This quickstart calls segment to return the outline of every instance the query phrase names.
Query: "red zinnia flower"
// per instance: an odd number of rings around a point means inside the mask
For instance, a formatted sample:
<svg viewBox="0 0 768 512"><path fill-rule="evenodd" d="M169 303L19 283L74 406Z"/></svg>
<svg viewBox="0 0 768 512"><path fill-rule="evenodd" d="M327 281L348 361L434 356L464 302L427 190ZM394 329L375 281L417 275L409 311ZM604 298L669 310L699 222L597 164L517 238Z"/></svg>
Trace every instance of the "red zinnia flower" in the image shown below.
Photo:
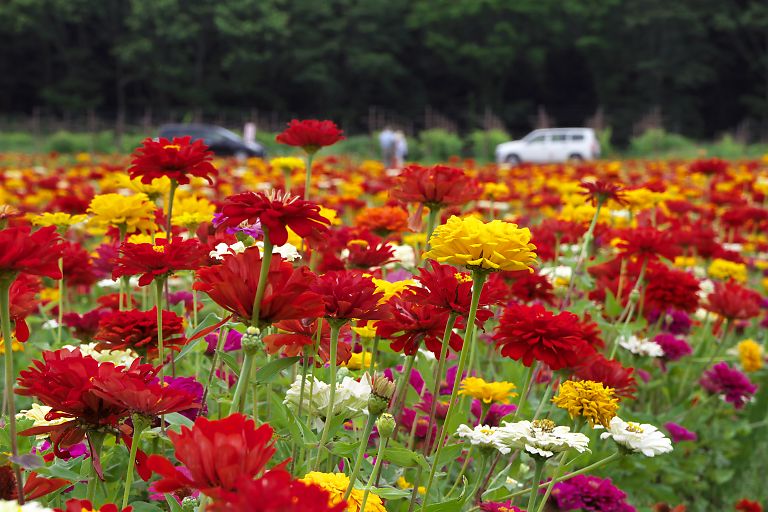
<svg viewBox="0 0 768 512"><path fill-rule="evenodd" d="M30 333L28 326L25 319L29 315L37 311L38 303L36 296L40 289L40 285L38 279L26 274L20 274L11 285L9 290L10 312L10 318L14 325L15 335L17 340L22 343L28 340Z"/></svg>
<svg viewBox="0 0 768 512"><path fill-rule="evenodd" d="M706 309L728 320L747 320L755 317L760 314L760 306L761 298L760 294L750 289L744 287L733 281L729 281L725 283L716 281L714 291L708 295L707 300Z"/></svg>
<svg viewBox="0 0 768 512"><path fill-rule="evenodd" d="M89 287L97 281L98 277L92 263L90 254L82 245L70 242L65 242L63 252L63 273L68 286L82 286Z"/></svg>
<svg viewBox="0 0 768 512"><path fill-rule="evenodd" d="M713 158L709 159L702 159L692 162L689 167L689 173L699 173L707 175L719 175L727 172L729 165L727 161L717 158Z"/></svg>
<svg viewBox="0 0 768 512"><path fill-rule="evenodd" d="M298 320L287 320L276 323L274 327L278 328L278 333L265 336L263 341L269 354L276 354L282 347L284 355L290 357L302 354L304 347L314 345L317 334L318 320L309 318ZM318 366L330 361L330 326L328 322L323 322L318 351L319 358L314 362ZM337 366L346 363L350 358L353 351L350 342L346 339L349 328L345 324L340 333L337 350Z"/></svg>
<svg viewBox="0 0 768 512"><path fill-rule="evenodd" d="M432 305L446 312L453 312L462 317L468 316L471 303L471 297L473 284L469 273L459 272L455 267L445 264L441 264L435 261L430 261L431 268L420 268L417 278L421 285L408 287L422 303ZM476 324L480 326L493 315L491 311L482 307L477 310ZM483 293L485 289L481 293L480 302L481 306L487 306L489 302L488 293Z"/></svg>
<svg viewBox="0 0 768 512"><path fill-rule="evenodd" d="M252 247L239 254L224 256L222 264L209 267L200 268L196 273L197 280L193 288L207 293L213 301L234 314L242 321L253 325L274 323L278 321L317 317L322 315L324 310L319 296L309 289L316 276L305 267L294 268L290 263L283 261L279 255L273 255L268 273L267 282L259 311L259 319L253 319L253 306L260 276L262 259L258 248Z"/></svg>
<svg viewBox="0 0 768 512"><path fill-rule="evenodd" d="M310 289L320 295L324 311L319 315L306 315L310 316L323 316L330 319L347 320L355 319L364 320L379 320L388 317L387 306L377 303L385 294L375 291L376 287L371 278L354 271L332 271L318 277L312 284Z"/></svg>
<svg viewBox="0 0 768 512"><path fill-rule="evenodd" d="M627 398L634 398L634 394L637 390L633 368L625 368L619 361L606 359L602 354L596 352L582 361L574 368L574 376L581 380L588 380L601 383L616 390L617 395Z"/></svg>
<svg viewBox="0 0 768 512"><path fill-rule="evenodd" d="M93 394L113 404L119 405L132 413L136 413L148 417L159 416L197 407L195 403L195 396L183 389L167 386L162 386L158 383L148 381L140 375L112 372L94 382Z"/></svg>
<svg viewBox="0 0 768 512"><path fill-rule="evenodd" d="M61 478L47 478L39 476L36 472L31 472L27 478L23 488L24 496L27 501L36 499L51 493L65 486L71 485L71 481ZM15 475L10 465L0 466L0 500L5 500L9 501L18 499L18 488Z"/></svg>
<svg viewBox="0 0 768 512"><path fill-rule="evenodd" d="M473 200L479 198L482 189L476 179L467 176L463 170L442 165L427 167L413 164L405 167L396 179L394 188L390 193L393 198L406 203L422 203L431 209L457 205L462 206Z"/></svg>
<svg viewBox="0 0 768 512"><path fill-rule="evenodd" d="M94 336L94 340L99 342L97 346L98 350L119 350L132 349L138 353L152 360L158 356L157 339L157 312L155 308L148 311L131 310L123 311L114 311L100 320L98 330ZM179 350L185 343L183 319L172 311L162 310L162 319L163 343L166 350Z"/></svg>
<svg viewBox="0 0 768 512"><path fill-rule="evenodd" d="M583 339L581 323L576 315L567 311L555 314L547 310L540 304L528 305L512 304L504 311L493 337L503 356L522 361L524 365L530 367L535 360L545 363L554 371L567 367L573 367L595 350Z"/></svg>
<svg viewBox="0 0 768 512"><path fill-rule="evenodd" d="M313 154L323 147L330 146L339 141L344 139L343 133L334 122L327 120L300 120L292 119L285 130L276 136L276 141L280 143L296 147L301 147L306 153Z"/></svg>
<svg viewBox="0 0 768 512"><path fill-rule="evenodd" d="M320 215L320 206L316 204L282 192L273 190L267 194L260 192L245 192L228 197L223 204L218 225L223 225L229 227L236 227L245 221L254 224L259 220L263 230L269 237L270 242L276 246L286 244L288 237L287 227L291 229L300 237L304 237L326 231L331 221Z"/></svg>
<svg viewBox="0 0 768 512"><path fill-rule="evenodd" d="M174 237L170 242L165 239L157 239L156 244L142 243L143 244L123 243L120 248L120 257L116 259L112 275L113 279L123 276L141 275L138 286L145 286L151 284L156 277L165 277L179 270L195 270L206 261L208 251L195 239L184 240L179 237Z"/></svg>
<svg viewBox="0 0 768 512"><path fill-rule="evenodd" d="M747 499L742 499L735 504L735 510L739 512L763 512L763 508L759 503L755 501L751 501Z"/></svg>
<svg viewBox="0 0 768 512"><path fill-rule="evenodd" d="M264 472L267 464L276 451L273 440L273 430L269 424L264 424L257 428L254 421L239 413L235 413L221 420L209 420L203 417L197 419L192 428L182 427L180 433L168 431L168 435L175 448L175 455L188 471L188 477L163 456L153 455L148 459L148 466L163 477L153 485L157 492L166 493L185 487L192 487L206 494L212 494L219 490L236 491L241 478L253 479Z"/></svg>
<svg viewBox="0 0 768 512"><path fill-rule="evenodd" d="M443 311L432 305L400 298L394 298L389 303L393 315L393 319L381 320L376 323L377 334L383 338L390 340L392 350L409 355L414 355L422 343L439 358L441 352L442 340L448 319L448 312ZM457 352L461 350L462 344L462 338L452 331L449 343L451 348Z"/></svg>
<svg viewBox="0 0 768 512"><path fill-rule="evenodd" d="M656 261L660 256L673 261L679 252L672 238L668 232L660 231L654 228L648 227L644 227L625 231L621 236L623 239L617 246L622 256L629 257L636 256L640 261L647 259L650 261Z"/></svg>
<svg viewBox="0 0 768 512"><path fill-rule="evenodd" d="M160 138L156 141L151 138L144 139L141 147L137 148L133 155L132 165L128 170L131 180L140 176L142 183L149 184L154 179L166 176L180 184L186 184L190 182L189 176L201 177L212 183L211 176L216 176L218 172L211 162L213 154L201 139L191 143L191 136L175 138L171 141L165 138Z"/></svg>
<svg viewBox="0 0 768 512"><path fill-rule="evenodd" d="M581 181L580 186L586 190L581 194L588 196L594 206L598 204L604 205L608 200L612 200L619 205L624 205L628 204L624 196L623 187L615 184L600 180L595 181Z"/></svg>
<svg viewBox="0 0 768 512"><path fill-rule="evenodd" d="M221 492L209 509L213 512L343 512L348 508L346 502L342 501L334 505L330 505L330 496L327 491L318 486L305 483L298 480L293 480L288 472L280 470L272 470L259 479L244 478L238 483L236 492Z"/></svg>
<svg viewBox="0 0 768 512"><path fill-rule="evenodd" d="M93 504L89 501L84 499L69 499L65 504L65 509L56 508L54 512L130 512L134 509L130 506L120 509L119 509L117 505L111 503L103 505L99 508L95 508Z"/></svg>
<svg viewBox="0 0 768 512"><path fill-rule="evenodd" d="M57 279L62 278L58 263L63 251L61 240L54 226L43 227L32 233L27 225L0 230L0 279L14 279L19 272Z"/></svg>
<svg viewBox="0 0 768 512"><path fill-rule="evenodd" d="M394 250L392 245L373 234L368 232L360 232L352 239L348 241L346 246L347 254L346 259L348 267L355 269L367 270L376 267L380 267L392 261Z"/></svg>

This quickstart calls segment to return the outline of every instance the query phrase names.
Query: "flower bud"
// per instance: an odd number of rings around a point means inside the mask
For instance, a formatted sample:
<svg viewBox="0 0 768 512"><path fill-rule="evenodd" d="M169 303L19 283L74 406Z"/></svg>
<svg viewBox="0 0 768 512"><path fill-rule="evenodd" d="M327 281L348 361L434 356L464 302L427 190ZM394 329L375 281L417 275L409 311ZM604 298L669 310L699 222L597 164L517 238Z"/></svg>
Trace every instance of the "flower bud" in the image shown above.
<svg viewBox="0 0 768 512"><path fill-rule="evenodd" d="M634 303L632 304L637 304L640 298L640 292L638 289L634 288L630 291L629 298L630 302Z"/></svg>
<svg viewBox="0 0 768 512"><path fill-rule="evenodd" d="M194 512L198 505L198 499L191 496L186 496L182 501L182 508L183 512Z"/></svg>
<svg viewBox="0 0 768 512"><path fill-rule="evenodd" d="M376 424L379 434L382 438L390 438L395 430L397 424L395 419L392 415L388 413L383 413L378 419Z"/></svg>
<svg viewBox="0 0 768 512"><path fill-rule="evenodd" d="M387 410L391 399L395 392L396 386L394 382L382 374L377 374L372 379L372 391L368 401L368 410L370 414L377 416Z"/></svg>
<svg viewBox="0 0 768 512"><path fill-rule="evenodd" d="M263 344L261 335L261 331L257 328L252 326L247 328L246 332L242 338L241 342L243 351L246 353L250 353L252 354L259 350L263 348Z"/></svg>
<svg viewBox="0 0 768 512"><path fill-rule="evenodd" d="M346 367L342 367L337 370L337 382L338 382L345 377L347 377L351 376L350 370Z"/></svg>

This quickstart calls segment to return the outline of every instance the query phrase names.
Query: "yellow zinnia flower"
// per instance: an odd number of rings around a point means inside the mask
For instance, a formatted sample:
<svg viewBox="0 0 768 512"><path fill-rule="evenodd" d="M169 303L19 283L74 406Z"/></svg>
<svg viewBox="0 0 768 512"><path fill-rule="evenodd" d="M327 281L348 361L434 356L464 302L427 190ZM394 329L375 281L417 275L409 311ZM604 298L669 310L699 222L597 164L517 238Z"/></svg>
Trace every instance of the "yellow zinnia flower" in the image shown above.
<svg viewBox="0 0 768 512"><path fill-rule="evenodd" d="M325 473L313 471L305 475L300 481L309 484L317 485L329 493L329 505L333 506L341 502L349 484L349 477L343 473ZM364 491L360 489L353 489L347 501L347 512L359 512L362 502ZM387 512L379 496L371 492L368 496L366 503L366 512Z"/></svg>
<svg viewBox="0 0 768 512"><path fill-rule="evenodd" d="M210 222L213 218L216 207L208 199L193 196L180 199L174 203L174 208L172 222L173 226L186 226L184 227L196 226L205 222Z"/></svg>
<svg viewBox="0 0 768 512"><path fill-rule="evenodd" d="M378 302L383 303L395 296L401 296L404 292L414 293L409 287L416 285L416 281L412 279L390 282L384 279L372 278L372 282L376 285L375 293L383 293L384 295Z"/></svg>
<svg viewBox="0 0 768 512"><path fill-rule="evenodd" d="M591 381L577 381L567 380L560 385L557 396L552 399L553 403L568 412L572 419L577 416L581 416L588 420L591 426L598 424L608 428L611 420L616 416L618 408L618 399L613 388L605 387L602 383Z"/></svg>
<svg viewBox="0 0 768 512"><path fill-rule="evenodd" d="M354 326L350 328L362 338L366 338L370 339L376 336L376 320L369 320L364 325Z"/></svg>
<svg viewBox="0 0 768 512"><path fill-rule="evenodd" d="M740 359L741 365L745 372L752 372L760 370L764 365L764 358L763 349L761 345L751 339L745 339L738 344L737 348Z"/></svg>
<svg viewBox="0 0 768 512"><path fill-rule="evenodd" d="M112 226L125 228L125 233L133 233L137 231L153 231L156 227L154 220L155 207L154 203L150 202L145 194L140 193L129 196L125 196L118 194L104 194L95 196L89 206L88 211L92 216L89 223L94 227L104 229Z"/></svg>
<svg viewBox="0 0 768 512"><path fill-rule="evenodd" d="M288 171L299 170L304 171L305 167L305 162L303 159L295 157L278 157L274 158L270 161L270 165L274 168L280 169L282 171Z"/></svg>
<svg viewBox="0 0 768 512"><path fill-rule="evenodd" d="M498 271L519 270L528 270L533 271L531 267L536 261L535 245L531 244L531 234L528 228L520 228L515 224L497 220L486 223L474 217L460 218L452 215L446 223L436 228L430 240L431 250L425 253L424 257L446 263L465 267L471 270Z"/></svg>
<svg viewBox="0 0 768 512"><path fill-rule="evenodd" d="M370 352L362 352L358 353L352 353L349 360L342 365L351 370L359 370L363 368L369 368L371 363L372 355Z"/></svg>
<svg viewBox="0 0 768 512"><path fill-rule="evenodd" d="M497 403L505 404L509 403L509 399L518 395L511 390L516 388L515 384L506 381L496 382L488 382L481 378L473 377L467 377L459 383L461 387L459 394L465 396L470 396L481 401L486 404Z"/></svg>
<svg viewBox="0 0 768 512"><path fill-rule="evenodd" d="M741 283L745 283L747 279L747 269L746 265L719 258L713 260L708 269L708 275L711 277L722 280L732 279Z"/></svg>
<svg viewBox="0 0 768 512"><path fill-rule="evenodd" d="M51 213L47 212L37 215L33 215L28 218L33 225L44 227L50 226L63 227L68 227L83 222L87 219L87 215L83 214L79 215L73 215L62 212Z"/></svg>
<svg viewBox="0 0 768 512"><path fill-rule="evenodd" d="M396 485L401 489L411 489L414 487L412 483L408 482L403 476L400 476L396 482ZM418 486L417 492L422 495L426 494L426 488L423 486Z"/></svg>
<svg viewBox="0 0 768 512"><path fill-rule="evenodd" d="M15 336L12 336L12 351L15 352L24 351L24 344L18 341ZM5 345L4 340L0 336L0 354L5 354Z"/></svg>

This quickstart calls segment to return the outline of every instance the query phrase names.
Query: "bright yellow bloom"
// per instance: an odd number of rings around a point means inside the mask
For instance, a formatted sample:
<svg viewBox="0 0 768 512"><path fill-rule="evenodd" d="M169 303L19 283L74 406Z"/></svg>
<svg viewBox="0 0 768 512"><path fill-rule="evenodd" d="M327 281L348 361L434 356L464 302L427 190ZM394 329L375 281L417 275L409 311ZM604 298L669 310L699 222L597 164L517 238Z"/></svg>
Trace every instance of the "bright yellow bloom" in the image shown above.
<svg viewBox="0 0 768 512"><path fill-rule="evenodd" d="M676 256L674 262L674 266L679 267L686 268L695 266L696 262L696 257Z"/></svg>
<svg viewBox="0 0 768 512"><path fill-rule="evenodd" d="M12 336L12 351L15 352L24 351L24 344L18 341L15 336ZM0 354L5 354L5 345L4 340L0 336Z"/></svg>
<svg viewBox="0 0 768 512"><path fill-rule="evenodd" d="M486 223L474 217L460 218L452 215L446 223L437 227L430 240L431 250L425 253L423 257L475 270L497 271L518 270L528 270L533 271L531 267L536 261L535 245L531 244L531 234L528 228L520 228L515 224L497 220Z"/></svg>
<svg viewBox="0 0 768 512"><path fill-rule="evenodd" d="M747 279L747 269L746 265L719 258L713 260L708 269L708 275L711 277L722 280L727 280L732 279L741 283L745 283Z"/></svg>
<svg viewBox="0 0 768 512"><path fill-rule="evenodd" d="M338 212L334 209L321 206L320 208L319 215L325 218L330 222L332 226L336 226L341 225L341 219L338 218Z"/></svg>
<svg viewBox="0 0 768 512"><path fill-rule="evenodd" d="M145 194L140 193L129 196L125 196L118 194L104 194L95 196L89 206L88 211L92 216L89 223L94 227L104 229L111 226L118 227L124 227L128 234L138 231L153 231L156 227L154 220L155 206Z"/></svg>
<svg viewBox="0 0 768 512"><path fill-rule="evenodd" d="M507 404L510 398L517 396L517 393L512 391L517 387L513 383L505 381L495 382L488 382L481 378L475 377L467 377L459 383L461 387L459 394L465 396L470 396L481 401L486 404L496 403Z"/></svg>
<svg viewBox="0 0 768 512"><path fill-rule="evenodd" d="M173 226L196 226L205 222L210 222L213 218L216 207L208 199L193 196L180 199L174 203L172 222Z"/></svg>
<svg viewBox="0 0 768 512"><path fill-rule="evenodd" d="M286 171L290 171L299 170L303 172L305 168L305 162L303 159L295 157L279 157L271 159L270 163L271 166L285 172Z"/></svg>
<svg viewBox="0 0 768 512"><path fill-rule="evenodd" d="M426 245L426 233L420 232L418 233L408 233L403 235L403 243L414 246L417 245Z"/></svg>
<svg viewBox="0 0 768 512"><path fill-rule="evenodd" d="M484 196L494 200L499 199L506 197L510 194L510 190L508 186L503 183L487 182L483 184L484 189L483 194Z"/></svg>
<svg viewBox="0 0 768 512"><path fill-rule="evenodd" d="M117 188L126 188L138 193L143 193L150 197L154 197L162 195L164 196L168 194L170 190L170 179L166 176L155 178L148 184L142 183L140 177L132 179L127 175L122 173L114 174L114 186Z"/></svg>
<svg viewBox="0 0 768 512"><path fill-rule="evenodd" d="M31 215L29 218L30 222L34 225L45 227L49 226L64 227L68 227L83 222L87 219L87 215L83 214L79 215L73 215L62 212L51 213L46 212L38 215Z"/></svg>
<svg viewBox="0 0 768 512"><path fill-rule="evenodd" d="M741 363L741 365L745 372L752 372L760 370L764 365L764 355L762 346L753 340L751 339L745 339L738 344L737 348Z"/></svg>
<svg viewBox="0 0 768 512"><path fill-rule="evenodd" d="M372 354L369 352L362 352L358 353L352 353L350 359L344 364L348 369L353 370L359 370L363 368L369 368L372 358Z"/></svg>
<svg viewBox="0 0 768 512"><path fill-rule="evenodd" d="M370 339L376 336L376 320L368 320L364 325L360 326L354 326L350 328L362 338L366 338Z"/></svg>
<svg viewBox="0 0 768 512"><path fill-rule="evenodd" d="M349 484L349 477L343 473L324 473L314 471L306 474L304 478L300 479L303 482L316 485L324 489L330 494L329 505L335 505L343 501L343 497ZM347 501L347 512L359 512L362 502L364 491L360 489L353 489ZM366 512L387 512L379 496L371 492L368 496L366 503Z"/></svg>
<svg viewBox="0 0 768 512"><path fill-rule="evenodd" d="M40 298L41 302L57 302L59 298L59 293L58 288L43 288L40 292Z"/></svg>
<svg viewBox="0 0 768 512"><path fill-rule="evenodd" d="M636 189L624 190L624 199L629 203L628 208L634 211L638 211L650 209L662 203L666 199L666 195L664 193L656 192L643 187Z"/></svg>
<svg viewBox="0 0 768 512"><path fill-rule="evenodd" d="M581 416L588 420L591 426L598 424L608 428L611 420L616 416L618 408L618 399L615 395L614 388L606 387L601 383L592 381L577 381L567 380L560 385L557 396L552 399L553 403L568 412L572 419L577 416Z"/></svg>
<svg viewBox="0 0 768 512"><path fill-rule="evenodd" d="M396 485L401 489L413 489L413 484L409 482L401 475L396 482ZM426 494L426 488L423 486L419 486L417 492L422 495Z"/></svg>
<svg viewBox="0 0 768 512"><path fill-rule="evenodd" d="M408 287L416 285L416 281L412 279L392 282L387 281L383 279L372 278L372 282L375 284L376 288L375 292L385 294L380 300L381 303L385 302L395 296L399 296L406 292L414 293Z"/></svg>

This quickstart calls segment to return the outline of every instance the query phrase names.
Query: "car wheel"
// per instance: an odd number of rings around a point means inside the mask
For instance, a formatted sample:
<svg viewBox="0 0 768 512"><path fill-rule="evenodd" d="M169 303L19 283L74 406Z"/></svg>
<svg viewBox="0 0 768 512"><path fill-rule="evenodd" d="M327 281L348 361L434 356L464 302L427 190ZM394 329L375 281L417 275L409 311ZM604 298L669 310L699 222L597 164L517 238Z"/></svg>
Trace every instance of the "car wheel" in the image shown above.
<svg viewBox="0 0 768 512"><path fill-rule="evenodd" d="M504 161L508 164L515 166L520 165L522 162L519 156L515 154L509 154L511 155L507 155Z"/></svg>
<svg viewBox="0 0 768 512"><path fill-rule="evenodd" d="M571 161L580 162L584 160L583 156L581 154L576 153L569 155L568 159Z"/></svg>

